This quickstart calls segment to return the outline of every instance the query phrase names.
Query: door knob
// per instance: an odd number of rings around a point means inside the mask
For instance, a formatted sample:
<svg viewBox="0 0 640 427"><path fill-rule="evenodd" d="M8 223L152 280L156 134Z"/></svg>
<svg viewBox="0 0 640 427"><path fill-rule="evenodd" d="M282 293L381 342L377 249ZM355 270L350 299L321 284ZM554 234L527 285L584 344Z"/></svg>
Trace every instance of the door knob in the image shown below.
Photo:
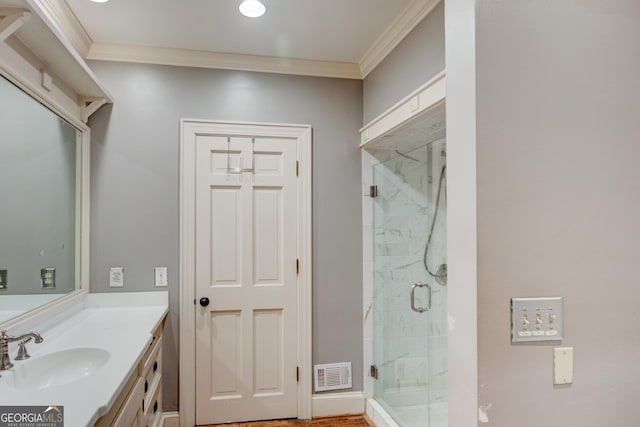
<svg viewBox="0 0 640 427"><path fill-rule="evenodd" d="M202 297L199 302L202 307L204 307L208 306L210 302L209 298L205 297Z"/></svg>

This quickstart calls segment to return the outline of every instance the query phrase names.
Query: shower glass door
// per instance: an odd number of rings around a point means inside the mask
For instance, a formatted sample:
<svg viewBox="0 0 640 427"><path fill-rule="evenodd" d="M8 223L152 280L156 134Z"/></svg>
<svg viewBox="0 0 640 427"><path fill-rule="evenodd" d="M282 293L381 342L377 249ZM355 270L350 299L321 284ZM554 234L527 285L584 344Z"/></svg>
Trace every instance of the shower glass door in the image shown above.
<svg viewBox="0 0 640 427"><path fill-rule="evenodd" d="M374 234L373 243L374 286L373 290L374 360L378 376L374 383L374 397L401 427L447 426L446 391L446 198L445 141L442 139L397 155L373 167L373 181L377 188L377 197L373 199Z"/></svg>

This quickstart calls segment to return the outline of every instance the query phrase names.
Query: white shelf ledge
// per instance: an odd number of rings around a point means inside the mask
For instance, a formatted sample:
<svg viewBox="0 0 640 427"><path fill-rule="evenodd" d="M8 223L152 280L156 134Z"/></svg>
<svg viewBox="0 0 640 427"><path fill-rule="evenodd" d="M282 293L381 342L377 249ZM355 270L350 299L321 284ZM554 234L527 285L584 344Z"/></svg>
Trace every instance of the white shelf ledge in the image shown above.
<svg viewBox="0 0 640 427"><path fill-rule="evenodd" d="M64 34L48 17L39 0L0 0L0 73L27 92L64 117L72 117L75 125L81 126L96 109L97 104L112 103L112 97L97 79L95 75Z"/></svg>
<svg viewBox="0 0 640 427"><path fill-rule="evenodd" d="M360 147L369 150L374 149L379 144L383 137L411 120L416 118L431 110L443 105L446 97L446 86L445 71L442 71L433 78L409 95L363 127L360 131L361 135L361 142ZM444 109L442 109L442 120L444 120Z"/></svg>

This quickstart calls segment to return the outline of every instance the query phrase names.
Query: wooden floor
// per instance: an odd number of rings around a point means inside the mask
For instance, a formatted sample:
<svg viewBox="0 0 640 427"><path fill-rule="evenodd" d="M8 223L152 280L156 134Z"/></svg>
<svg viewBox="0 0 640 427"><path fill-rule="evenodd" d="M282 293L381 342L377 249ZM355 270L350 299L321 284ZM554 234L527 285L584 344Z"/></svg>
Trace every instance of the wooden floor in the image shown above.
<svg viewBox="0 0 640 427"><path fill-rule="evenodd" d="M203 426L204 427L283 427L294 426L303 427L307 426L312 427L375 427L375 425L367 421L364 416L358 415L356 416L330 417L323 417L310 420L291 420L265 421L244 423L222 424Z"/></svg>

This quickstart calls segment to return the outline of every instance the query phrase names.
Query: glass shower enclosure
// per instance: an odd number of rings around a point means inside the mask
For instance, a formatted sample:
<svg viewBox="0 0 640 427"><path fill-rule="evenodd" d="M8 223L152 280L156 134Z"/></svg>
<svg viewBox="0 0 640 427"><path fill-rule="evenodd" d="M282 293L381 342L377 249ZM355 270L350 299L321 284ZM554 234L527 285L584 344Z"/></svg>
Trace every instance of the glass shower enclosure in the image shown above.
<svg viewBox="0 0 640 427"><path fill-rule="evenodd" d="M442 138L406 152L395 151L394 156L373 166L373 181L378 193L373 200L373 338L374 377L374 397L401 427L447 427L447 373L446 258L446 141Z"/></svg>

